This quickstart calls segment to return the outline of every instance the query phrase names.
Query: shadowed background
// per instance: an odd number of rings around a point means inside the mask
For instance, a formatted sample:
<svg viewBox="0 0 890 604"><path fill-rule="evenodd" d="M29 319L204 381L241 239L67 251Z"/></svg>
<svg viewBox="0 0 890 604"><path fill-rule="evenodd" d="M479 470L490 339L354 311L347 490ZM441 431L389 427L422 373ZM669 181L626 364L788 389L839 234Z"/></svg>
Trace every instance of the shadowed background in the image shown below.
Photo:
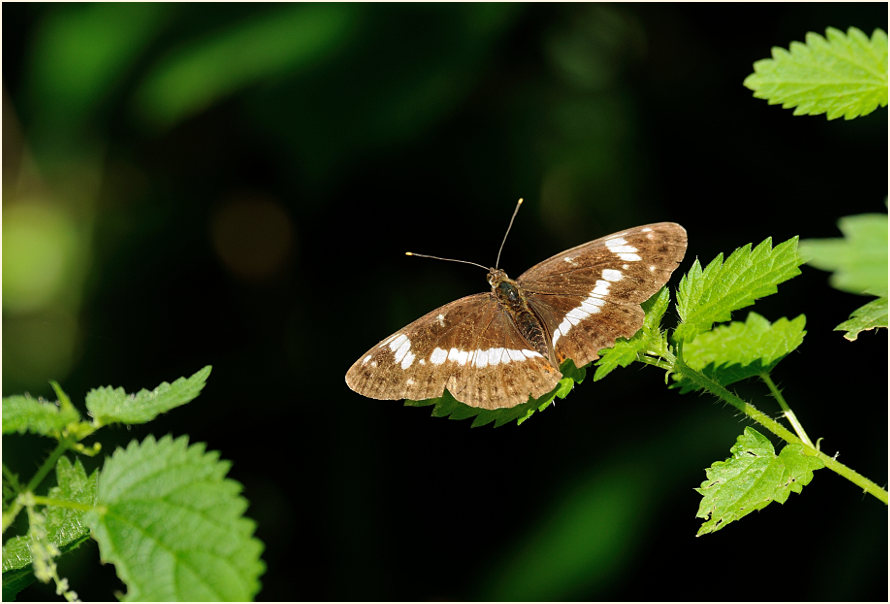
<svg viewBox="0 0 890 604"><path fill-rule="evenodd" d="M689 232L689 251L671 286L692 263L764 238L836 236L839 216L884 210L887 182L887 110L848 122L798 116L754 98L741 84L755 61L813 30L887 27L885 4L558 5L4 4L3 14L3 392L52 396L47 380L56 379L78 403L90 387L111 384L133 391L215 366L200 398L148 425L103 435L120 444L149 434L187 434L234 462L231 475L243 484L268 566L259 598L266 600L603 600L887 600L887 508L826 469L804 491L711 535L696 539L698 487L709 464L725 457L744 424L731 408L665 389L661 371L633 366L595 384L588 378L570 397L518 427L470 429L469 423L429 418L429 410L364 399L348 390L342 376L369 346L434 307L488 287L480 269L404 257L407 250L491 263L517 197L526 197L501 263L512 277L555 252L629 226L663 220L679 221ZM887 331L848 342L832 329L866 300L828 288L827 273L806 269L755 308L770 320L807 314L806 341L773 374L810 434L845 463L881 484L887 479ZM82 598L106 600L122 588L90 542L60 564ZM4 437L4 463L29 476L48 447L46 441ZM754 383L737 389L773 415L778 406ZM50 588L35 585L21 599L55 598Z"/></svg>

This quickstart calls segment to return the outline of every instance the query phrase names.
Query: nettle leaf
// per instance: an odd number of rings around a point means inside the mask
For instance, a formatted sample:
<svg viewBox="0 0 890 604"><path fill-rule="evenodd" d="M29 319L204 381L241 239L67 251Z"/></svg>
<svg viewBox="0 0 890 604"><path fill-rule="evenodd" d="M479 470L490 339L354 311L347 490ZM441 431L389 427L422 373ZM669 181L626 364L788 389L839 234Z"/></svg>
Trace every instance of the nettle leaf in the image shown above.
<svg viewBox="0 0 890 604"><path fill-rule="evenodd" d="M57 485L51 488L48 493L49 498L89 505L93 504L96 496L98 475L96 471L88 476L80 461L71 462L68 458L63 456L59 460L56 466ZM62 552L75 548L88 538L89 530L84 521L85 512L52 505L46 507L43 513L46 519L45 528L48 540ZM31 564L32 558L29 546L30 537L25 535L10 538L3 546L2 563L3 578L5 585L8 572L27 567Z"/></svg>
<svg viewBox="0 0 890 604"><path fill-rule="evenodd" d="M851 318L835 327L835 331L846 331L844 338L855 342L860 332L881 327L888 328L888 297L882 297L876 299L853 311Z"/></svg>
<svg viewBox="0 0 890 604"><path fill-rule="evenodd" d="M27 395L14 395L2 398L2 434L31 432L30 433L53 437L60 435L67 426L80 420L80 416L76 408L70 405L62 405L58 403L35 399Z"/></svg>
<svg viewBox="0 0 890 604"><path fill-rule="evenodd" d="M800 274L799 266L803 262L798 253L797 246L798 238L794 237L772 248L771 237L765 240L752 250L750 244L735 250L724 263L722 252L703 270L697 258L687 274L683 276L678 287L676 305L681 321L673 335L675 341L690 341L699 334L710 330L713 323L730 320L732 312L750 305L759 298L776 293L779 284Z"/></svg>
<svg viewBox="0 0 890 604"><path fill-rule="evenodd" d="M86 407L99 425L114 423L138 424L150 421L158 415L178 406L188 403L196 397L203 388L212 368L207 366L188 378L179 378L171 384L164 382L151 391L142 390L135 394L128 394L121 388L104 387L91 390L86 396Z"/></svg>
<svg viewBox="0 0 890 604"><path fill-rule="evenodd" d="M764 59L754 63L754 72L745 79L744 86L754 91L754 97L768 100L769 104L782 104L783 108L795 108L794 115L815 115L826 113L829 120L842 116L847 119L870 113L879 106L886 107L888 103L888 41L885 31L876 28L870 40L860 29L851 26L846 34L832 27L826 30L827 39L814 32L806 33L806 44L791 42L789 51L773 46L771 59Z"/></svg>
<svg viewBox="0 0 890 604"><path fill-rule="evenodd" d="M783 358L803 343L805 316L801 315L790 321L784 317L773 323L756 313L750 312L745 322L733 322L702 334L684 346L683 353L684 362L691 368L701 372L725 386L772 370ZM696 386L678 374L672 374L684 393L695 390Z"/></svg>
<svg viewBox="0 0 890 604"><path fill-rule="evenodd" d="M858 294L869 294L877 296L888 296L888 214L870 213L843 217L838 222L838 226L844 238L807 239L800 242L800 254L808 264L816 268L833 272L830 281L831 286L842 291Z"/></svg>
<svg viewBox="0 0 890 604"><path fill-rule="evenodd" d="M777 455L771 441L752 428L747 427L731 449L732 456L725 461L716 462L706 470L707 479L695 490L703 496L696 518L706 519L696 535L698 536L716 531L754 511L764 508L773 501L784 503L792 492L800 493L803 487L812 480L814 471L824 467L818 458L807 455L804 446L789 444Z"/></svg>
<svg viewBox="0 0 890 604"><path fill-rule="evenodd" d="M185 436L174 440L168 436L157 441L151 435L141 443L134 441L124 450L119 448L107 461L100 474L95 512L88 512L86 519L99 546L102 561L114 563L118 575L127 586L126 601L250 601L260 589L259 577L265 569L260 557L263 546L253 535L256 524L242 515L249 504L240 494L241 485L225 476L231 464L219 460L217 452L206 452L203 443L189 446Z"/></svg>
<svg viewBox="0 0 890 604"><path fill-rule="evenodd" d="M670 295L667 286L662 289L641 305L645 313L643 328L629 339L619 338L611 348L600 350L600 358L594 363L597 367L593 380L598 382L619 366L626 367L638 359L639 355L644 354L648 351L661 352L666 348L666 337L660 328L662 319L670 303Z"/></svg>
<svg viewBox="0 0 890 604"><path fill-rule="evenodd" d="M570 393L576 383L581 383L585 377L587 370L576 368L573 362L569 359L560 366L563 377L552 391L537 399L531 399L525 403L511 408L488 410L469 406L456 400L446 389L443 397L418 401L406 400L404 405L414 407L433 406L432 417L447 417L454 420L474 418L471 427L479 427L493 422L495 428L515 420L519 426L537 411L542 411L554 402L555 397L563 399Z"/></svg>

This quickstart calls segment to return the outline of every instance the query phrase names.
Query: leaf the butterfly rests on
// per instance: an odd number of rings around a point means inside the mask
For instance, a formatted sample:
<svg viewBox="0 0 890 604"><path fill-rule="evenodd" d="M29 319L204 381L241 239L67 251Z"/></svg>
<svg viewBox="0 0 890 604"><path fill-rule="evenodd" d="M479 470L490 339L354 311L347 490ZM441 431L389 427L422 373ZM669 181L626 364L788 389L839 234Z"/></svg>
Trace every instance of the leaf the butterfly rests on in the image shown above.
<svg viewBox="0 0 890 604"><path fill-rule="evenodd" d="M475 408L493 409L514 407L550 392L563 376L558 367L569 358L580 368L598 357L597 351L611 346L618 337L631 338L642 325L644 314L640 305L665 284L686 253L686 231L676 223L662 222L632 228L574 247L539 263L512 281L503 270L492 268L487 275L492 292L470 295L432 311L377 344L354 363L345 376L350 389L370 398L423 400L442 396L446 388L455 399Z"/></svg>

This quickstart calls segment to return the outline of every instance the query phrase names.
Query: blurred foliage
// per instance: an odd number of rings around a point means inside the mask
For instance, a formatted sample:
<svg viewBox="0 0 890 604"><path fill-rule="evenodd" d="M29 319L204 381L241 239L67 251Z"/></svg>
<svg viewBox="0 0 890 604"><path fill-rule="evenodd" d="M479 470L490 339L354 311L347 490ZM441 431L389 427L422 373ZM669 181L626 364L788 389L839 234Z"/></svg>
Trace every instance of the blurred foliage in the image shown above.
<svg viewBox="0 0 890 604"><path fill-rule="evenodd" d="M812 484L791 510L761 511L755 528L705 544L694 541L696 495L688 486L739 431L726 410L665 394L659 372L627 370L578 386L572 399L518 426L470 431L467 423L431 421L426 411L356 399L342 383L343 372L369 344L437 305L484 288L481 274L403 258L405 249L490 262L515 198L528 199L504 252L505 268L515 274L557 250L645 221L677 220L690 232L690 260L764 237L827 236L837 198L860 213L887 190L883 179L839 179L838 174L879 173L887 168L885 110L836 128L798 123L752 98L741 82L773 44L839 23L870 31L887 22L885 5L377 4L3 4L3 390L47 395L53 377L72 392L109 382L135 386L212 362L217 378L200 403L162 417L156 430L189 435L226 452L251 504L268 565L259 599L387 600L508 598L709 599L725 587L708 565L750 562L779 529L812 555L788 570L801 581L770 585L771 598L886 599L886 592L885 510L873 510L856 494ZM845 400L848 384L813 381L807 355L833 358L839 375L871 363L885 371L887 346L838 351L830 334L844 295L798 278L782 301L764 303L764 317L807 315L807 343L781 363L787 385L810 407L798 410L811 426L827 426L851 465L871 476L886 474L885 410L864 427L859 416L827 416L824 401ZM61 568L84 599L105 599L115 579L108 569L92 570L98 553L84 546ZM19 471L43 452L5 436L3 460ZM766 586L739 583L732 597L757 600ZM54 598L38 586L21 593L24 599Z"/></svg>

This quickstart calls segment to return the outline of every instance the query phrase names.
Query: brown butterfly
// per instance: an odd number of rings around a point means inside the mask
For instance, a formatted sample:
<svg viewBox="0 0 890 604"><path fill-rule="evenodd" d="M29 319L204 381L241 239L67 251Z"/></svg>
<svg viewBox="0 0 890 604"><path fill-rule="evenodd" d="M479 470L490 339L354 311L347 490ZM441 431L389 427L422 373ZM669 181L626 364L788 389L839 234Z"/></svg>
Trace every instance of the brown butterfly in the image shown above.
<svg viewBox="0 0 890 604"><path fill-rule="evenodd" d="M617 337L631 338L642 326L644 315L640 305L661 288L684 257L687 244L686 230L677 223L661 222L636 227L605 236L560 253L530 268L514 281L498 268L500 252L495 267L487 270L491 292L470 295L433 310L380 342L355 362L346 374L346 382L353 391L373 399L428 399L442 396L446 388L457 400L473 407L491 409L512 407L550 392L561 378L560 363L571 358L578 368L598 358L598 351L613 345Z"/></svg>

